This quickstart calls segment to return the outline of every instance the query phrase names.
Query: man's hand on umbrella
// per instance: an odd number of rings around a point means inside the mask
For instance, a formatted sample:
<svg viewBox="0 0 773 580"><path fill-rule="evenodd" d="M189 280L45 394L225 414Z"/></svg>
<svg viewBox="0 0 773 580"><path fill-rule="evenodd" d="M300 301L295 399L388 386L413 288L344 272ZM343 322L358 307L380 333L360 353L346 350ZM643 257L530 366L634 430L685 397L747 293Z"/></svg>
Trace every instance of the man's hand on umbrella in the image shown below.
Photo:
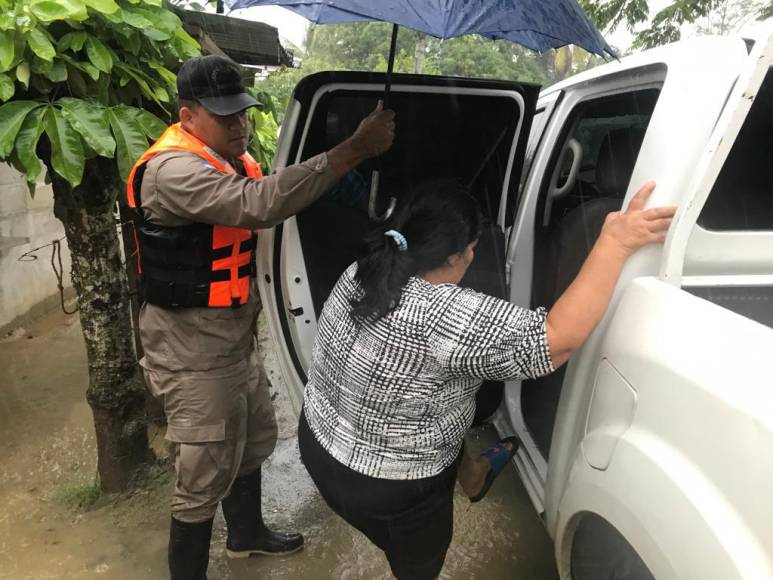
<svg viewBox="0 0 773 580"><path fill-rule="evenodd" d="M366 159L379 156L390 148L394 140L395 122L395 112L383 109L383 102L379 101L375 109L366 117L360 123L353 135L328 152L328 159L335 173L339 176L345 175Z"/></svg>
<svg viewBox="0 0 773 580"><path fill-rule="evenodd" d="M395 128L395 112L383 109L383 101L379 100L375 109L366 117L362 120L351 138L354 145L361 153L364 158L376 157L387 151L393 144Z"/></svg>

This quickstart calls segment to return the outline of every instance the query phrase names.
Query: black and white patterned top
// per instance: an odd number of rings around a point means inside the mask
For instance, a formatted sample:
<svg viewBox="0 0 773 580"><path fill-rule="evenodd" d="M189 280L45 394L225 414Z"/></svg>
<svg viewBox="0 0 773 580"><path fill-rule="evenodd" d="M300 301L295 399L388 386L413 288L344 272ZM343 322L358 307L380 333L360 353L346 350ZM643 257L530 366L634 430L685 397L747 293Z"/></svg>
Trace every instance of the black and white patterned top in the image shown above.
<svg viewBox="0 0 773 580"><path fill-rule="evenodd" d="M450 284L433 285L418 277L411 278L404 289L398 307L380 320L360 323L351 316L350 299L361 291L354 278L357 266L353 263L341 277L324 305L313 350L303 408L309 425L319 442L333 457L350 468L368 476L387 479L420 479L438 474L456 458L475 414L475 394L483 379L500 380L546 375L554 370L546 342L546 310L528 311L504 301Z"/></svg>

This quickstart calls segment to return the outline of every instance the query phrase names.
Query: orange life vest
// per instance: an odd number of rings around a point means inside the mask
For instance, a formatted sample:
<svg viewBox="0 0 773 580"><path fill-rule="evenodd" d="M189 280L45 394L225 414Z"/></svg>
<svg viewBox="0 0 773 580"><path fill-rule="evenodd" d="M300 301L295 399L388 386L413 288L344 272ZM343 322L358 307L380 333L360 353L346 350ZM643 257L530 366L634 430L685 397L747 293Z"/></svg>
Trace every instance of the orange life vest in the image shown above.
<svg viewBox="0 0 773 580"><path fill-rule="evenodd" d="M145 301L163 307L236 307L246 304L249 297L250 278L255 276L255 257L256 237L253 230L200 223L176 227L160 226L145 219L141 199L141 183L147 162L154 156L167 151L177 150L193 152L222 173L231 174L237 172L230 164L221 162L208 151L204 143L184 130L179 123L169 127L155 143L138 160L130 173L127 185L128 205L136 210L134 231L138 249L138 268L140 275L140 290ZM246 152L239 159L247 176L257 179L262 177L260 165Z"/></svg>

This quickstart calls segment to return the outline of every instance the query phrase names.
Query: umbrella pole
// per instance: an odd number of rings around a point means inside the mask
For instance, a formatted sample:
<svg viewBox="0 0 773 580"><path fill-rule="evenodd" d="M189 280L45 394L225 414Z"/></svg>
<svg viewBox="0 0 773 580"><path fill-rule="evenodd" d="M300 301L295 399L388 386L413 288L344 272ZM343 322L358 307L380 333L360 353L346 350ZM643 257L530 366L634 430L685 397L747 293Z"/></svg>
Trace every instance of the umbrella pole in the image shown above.
<svg viewBox="0 0 773 580"><path fill-rule="evenodd" d="M380 170L373 169L371 177L371 186L369 198L368 211L370 219L379 222L386 221L392 214L395 208L396 200L393 196L391 199L389 205L384 214L380 215L376 214L376 210L380 177ZM392 75L396 50L396 46L399 26L397 24L393 24L389 58L385 82L385 87L383 99L383 109L388 108L391 85ZM377 161L380 168L380 158Z"/></svg>
<svg viewBox="0 0 773 580"><path fill-rule="evenodd" d="M396 51L396 47L399 27L397 24L393 24L389 57L385 83L385 89L383 101L384 105L384 110L388 108L389 95L391 87L392 76Z"/></svg>

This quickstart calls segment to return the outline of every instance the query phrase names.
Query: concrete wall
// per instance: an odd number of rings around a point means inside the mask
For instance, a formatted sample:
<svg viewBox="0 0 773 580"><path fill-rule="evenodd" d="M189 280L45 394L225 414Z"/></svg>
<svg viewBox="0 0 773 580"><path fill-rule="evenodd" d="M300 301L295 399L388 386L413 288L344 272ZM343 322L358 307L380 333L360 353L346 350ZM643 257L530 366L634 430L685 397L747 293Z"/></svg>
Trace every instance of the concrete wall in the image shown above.
<svg viewBox="0 0 773 580"><path fill-rule="evenodd" d="M53 216L53 194L50 186L41 183L37 186L34 198L30 196L24 177L7 164L0 164L0 331L6 331L22 321L26 317L59 305L56 278L50 263L52 248L48 247L36 252L37 260L19 262L18 258L26 252L64 236L62 224ZM66 241L62 240L62 260L65 273L65 287L70 285L70 259Z"/></svg>

